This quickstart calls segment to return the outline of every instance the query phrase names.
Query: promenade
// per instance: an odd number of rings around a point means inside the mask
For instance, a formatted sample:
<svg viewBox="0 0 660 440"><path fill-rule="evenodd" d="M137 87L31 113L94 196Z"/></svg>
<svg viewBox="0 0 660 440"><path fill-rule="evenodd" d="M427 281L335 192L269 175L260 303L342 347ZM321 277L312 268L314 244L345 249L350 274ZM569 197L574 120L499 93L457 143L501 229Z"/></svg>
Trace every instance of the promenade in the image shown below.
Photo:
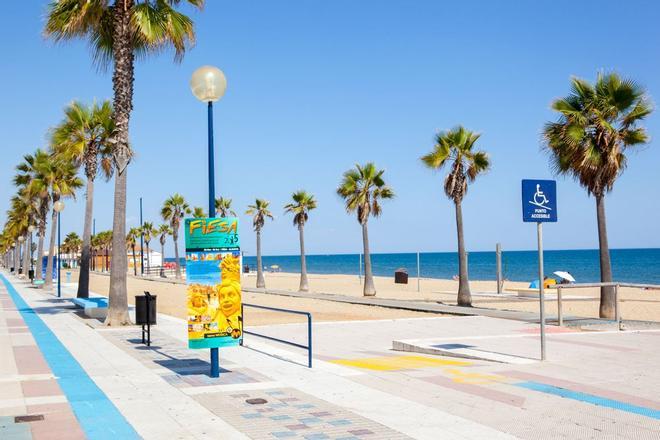
<svg viewBox="0 0 660 440"><path fill-rule="evenodd" d="M354 439L580 439L584 438L653 439L660 430L660 378L658 374L660 331L584 332L548 327L548 362L538 362L537 324L482 316L449 316L342 322L331 321L314 323L314 369L305 368L306 353L247 336L245 346L221 350L221 377L209 378L208 351L187 350L185 321L162 313L152 332L152 347L141 345L139 327L106 328L97 320L85 318L65 299L59 299L3 272L0 276L0 439L122 438L175 439ZM448 348L463 347L520 360L507 363L391 350L395 340ZM280 324L252 327L257 332L306 343L304 324ZM65 298L74 294L73 286L63 288ZM250 311L246 309L246 329L250 329Z"/></svg>

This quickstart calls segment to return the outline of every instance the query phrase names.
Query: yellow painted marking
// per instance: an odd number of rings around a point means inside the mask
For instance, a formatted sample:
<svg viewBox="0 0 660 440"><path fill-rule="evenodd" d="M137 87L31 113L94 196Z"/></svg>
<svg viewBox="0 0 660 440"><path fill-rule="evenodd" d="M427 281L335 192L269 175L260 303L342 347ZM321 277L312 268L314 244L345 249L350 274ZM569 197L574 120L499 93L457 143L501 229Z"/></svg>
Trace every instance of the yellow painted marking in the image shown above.
<svg viewBox="0 0 660 440"><path fill-rule="evenodd" d="M443 371L452 376L452 381L459 383L474 384L488 384L506 381L506 379L504 376L489 374L484 374L472 372L464 372L458 369L448 368Z"/></svg>
<svg viewBox="0 0 660 440"><path fill-rule="evenodd" d="M380 371L391 371L407 369L414 369L432 367L455 366L463 366L472 365L471 362L452 360L411 355L404 356L392 356L368 358L331 360L330 362L342 365L359 368Z"/></svg>

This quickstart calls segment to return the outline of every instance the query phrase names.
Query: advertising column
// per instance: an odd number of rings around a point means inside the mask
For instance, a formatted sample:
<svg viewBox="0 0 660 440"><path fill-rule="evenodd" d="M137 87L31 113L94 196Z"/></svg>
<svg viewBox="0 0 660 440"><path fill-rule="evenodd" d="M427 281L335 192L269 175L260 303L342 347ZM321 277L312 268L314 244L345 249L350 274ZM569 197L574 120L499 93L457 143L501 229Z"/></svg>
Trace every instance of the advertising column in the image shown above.
<svg viewBox="0 0 660 440"><path fill-rule="evenodd" d="M216 348L238 345L242 332L240 266L240 247L238 229L238 218L194 218L185 220L187 299L188 331L189 348L197 349L204 348Z"/></svg>

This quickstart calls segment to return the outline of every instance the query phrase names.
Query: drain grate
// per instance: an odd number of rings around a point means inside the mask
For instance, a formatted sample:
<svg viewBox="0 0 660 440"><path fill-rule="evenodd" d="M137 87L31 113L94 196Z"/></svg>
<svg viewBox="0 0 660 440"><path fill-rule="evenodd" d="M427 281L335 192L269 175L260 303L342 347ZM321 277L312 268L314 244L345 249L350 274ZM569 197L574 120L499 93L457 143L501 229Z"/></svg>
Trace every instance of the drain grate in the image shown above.
<svg viewBox="0 0 660 440"><path fill-rule="evenodd" d="M44 420L44 416L40 414L36 415L14 416L14 422L17 423L24 423L29 422L40 421Z"/></svg>

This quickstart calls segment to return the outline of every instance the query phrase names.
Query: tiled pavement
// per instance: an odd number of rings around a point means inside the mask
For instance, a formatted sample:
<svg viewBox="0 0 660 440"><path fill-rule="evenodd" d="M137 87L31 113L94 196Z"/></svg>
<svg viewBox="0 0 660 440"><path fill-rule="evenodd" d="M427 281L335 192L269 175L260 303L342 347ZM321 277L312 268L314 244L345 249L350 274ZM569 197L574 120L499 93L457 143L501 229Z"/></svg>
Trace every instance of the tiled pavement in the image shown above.
<svg viewBox="0 0 660 440"><path fill-rule="evenodd" d="M81 439L86 438L68 400L64 394L23 318L9 295L5 286L0 283L0 439L14 439L18 440L29 439Z"/></svg>
<svg viewBox="0 0 660 440"><path fill-rule="evenodd" d="M209 364L203 356L207 351L183 349L181 342L158 330L153 328L151 347L141 344L138 329L118 330L99 330L100 334L153 370L169 383L190 395L203 406L253 439L305 439L310 440L339 439L343 440L380 439L396 440L411 438L385 426L295 389L278 387L275 381L255 371L224 360L219 378L208 377ZM223 391L227 389L243 388L239 391Z"/></svg>
<svg viewBox="0 0 660 440"><path fill-rule="evenodd" d="M408 436L415 438L488 439L518 437L528 439L656 439L660 428L660 377L653 373L660 357L652 348L660 341L658 332L595 334L555 334L549 336L550 361L524 366L449 359L390 351L391 341L404 335L441 336L449 343L465 340L489 350L520 350L536 338L530 324L487 318L442 318L318 324L314 326L315 369L298 366L292 353L270 345L222 350L220 379L208 378L207 351L185 349L185 324L174 318L160 316L150 349L139 343L139 328L110 329L91 327L59 305L32 298L32 305L144 438L304 438L396 439ZM5 321L13 327L0 334L29 345L31 335L15 321ZM292 324L261 329L274 336L306 335ZM50 376L29 376L43 392L57 392ZM25 424L12 424L16 436L25 435ZM12 345L12 357L19 359L31 355L28 351L15 353ZM42 374L37 360L30 364L36 374ZM29 395L35 390L29 385L20 391ZM21 290L26 297L33 295L26 289Z"/></svg>

